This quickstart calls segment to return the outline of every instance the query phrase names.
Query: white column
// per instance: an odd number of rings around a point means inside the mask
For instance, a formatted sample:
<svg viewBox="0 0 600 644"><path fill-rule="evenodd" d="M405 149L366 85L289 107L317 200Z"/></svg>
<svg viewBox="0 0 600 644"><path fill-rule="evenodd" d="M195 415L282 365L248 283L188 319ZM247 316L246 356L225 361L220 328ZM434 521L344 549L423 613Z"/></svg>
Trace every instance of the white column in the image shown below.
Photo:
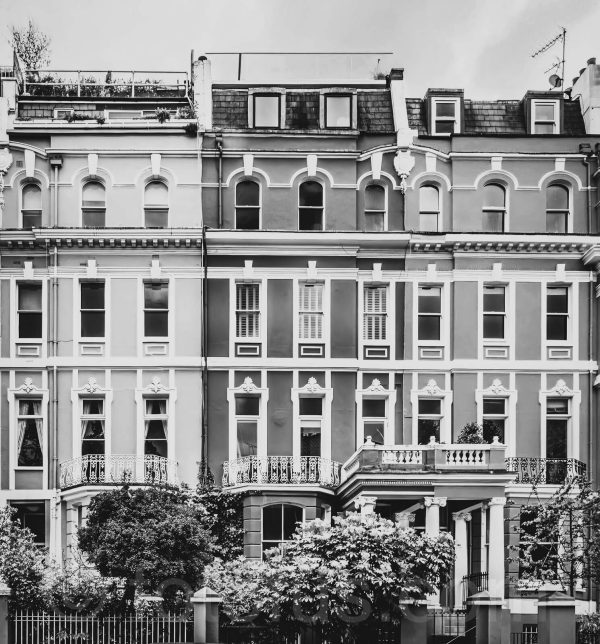
<svg viewBox="0 0 600 644"><path fill-rule="evenodd" d="M446 506L447 497L425 497L424 502L426 511L425 524L425 531L428 536L438 536L440 531L440 526L439 509ZM429 606L440 606L440 593L439 590L427 597L427 602Z"/></svg>
<svg viewBox="0 0 600 644"><path fill-rule="evenodd" d="M467 522L471 520L471 514L467 512L459 512L452 515L455 525L455 561L454 584L454 605L455 609L462 608L463 603L462 598L463 577L468 576L468 551L467 528Z"/></svg>
<svg viewBox="0 0 600 644"><path fill-rule="evenodd" d="M410 528L412 523L414 523L415 519L415 514L410 512L400 512L394 514L395 523L401 528L406 529Z"/></svg>
<svg viewBox="0 0 600 644"><path fill-rule="evenodd" d="M480 518L481 547L480 556L480 568L481 572L487 572L488 549L487 540L487 504L483 504L481 509Z"/></svg>
<svg viewBox="0 0 600 644"><path fill-rule="evenodd" d="M504 508L506 501L506 497L495 497L490 499L489 504L489 549L488 576L489 592L492 597L497 598L504 599L505 569L505 559Z"/></svg>
<svg viewBox="0 0 600 644"><path fill-rule="evenodd" d="M371 496L363 496L361 495L355 499L354 503L356 510L360 510L361 516L363 518L369 515L374 513L377 499L377 497Z"/></svg>

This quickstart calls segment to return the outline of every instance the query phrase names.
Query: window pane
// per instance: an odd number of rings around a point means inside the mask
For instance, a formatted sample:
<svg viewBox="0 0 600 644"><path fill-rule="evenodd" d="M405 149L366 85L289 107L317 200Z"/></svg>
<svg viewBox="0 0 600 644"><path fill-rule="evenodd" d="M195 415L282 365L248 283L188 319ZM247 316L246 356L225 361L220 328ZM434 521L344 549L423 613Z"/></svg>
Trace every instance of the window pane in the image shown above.
<svg viewBox="0 0 600 644"><path fill-rule="evenodd" d="M22 210L41 210L41 190L39 186L32 184L28 184L23 188L22 197Z"/></svg>
<svg viewBox="0 0 600 644"><path fill-rule="evenodd" d="M567 340L567 330L568 332L567 316L547 316L547 340Z"/></svg>
<svg viewBox="0 0 600 644"><path fill-rule="evenodd" d="M242 181L236 185L236 205L241 206L259 206L259 186L256 182L250 181Z"/></svg>
<svg viewBox="0 0 600 644"><path fill-rule="evenodd" d="M323 399L320 397L301 397L299 400L299 412L301 416L309 415L318 416L322 416L322 407Z"/></svg>
<svg viewBox="0 0 600 644"><path fill-rule="evenodd" d="M322 207L323 203L323 189L321 184L313 181L306 181L300 185L299 192L299 205L303 206Z"/></svg>
<svg viewBox="0 0 600 644"><path fill-rule="evenodd" d="M441 400L437 399L421 398L418 402L418 411L419 415L441 415Z"/></svg>
<svg viewBox="0 0 600 644"><path fill-rule="evenodd" d="M440 121L436 121L435 129L436 133L445 134L450 134L454 132L455 126L455 122L450 120L444 120Z"/></svg>
<svg viewBox="0 0 600 644"><path fill-rule="evenodd" d="M547 419L546 436L546 457L552 459L563 459L567 458L567 419Z"/></svg>
<svg viewBox="0 0 600 644"><path fill-rule="evenodd" d="M437 213L433 214L426 214L420 213L419 218L419 230L426 232L438 232L439 224L439 218Z"/></svg>
<svg viewBox="0 0 600 644"><path fill-rule="evenodd" d="M276 95L274 96L258 96L254 95L254 127L279 127L280 109L279 101L280 97Z"/></svg>
<svg viewBox="0 0 600 644"><path fill-rule="evenodd" d="M535 126L535 133L538 134L553 134L554 132L554 127L553 123L536 123Z"/></svg>
<svg viewBox="0 0 600 644"><path fill-rule="evenodd" d="M16 516L22 527L27 528L33 532L35 543L41 544L45 544L45 503L35 503L37 502L19 503L16 502L11 504L16 510Z"/></svg>
<svg viewBox="0 0 600 644"><path fill-rule="evenodd" d="M301 456L321 456L321 427L301 427Z"/></svg>
<svg viewBox="0 0 600 644"><path fill-rule="evenodd" d="M83 434L83 439L104 439L104 424L102 420L95 420L91 419L85 421L85 428Z"/></svg>
<svg viewBox="0 0 600 644"><path fill-rule="evenodd" d="M555 106L553 103L535 103L535 120L554 120Z"/></svg>
<svg viewBox="0 0 600 644"><path fill-rule="evenodd" d="M326 127L351 127L351 118L350 114L351 98L350 96L326 96Z"/></svg>
<svg viewBox="0 0 600 644"><path fill-rule="evenodd" d="M167 406L167 399L161 398L146 398L146 415L150 416L153 415L162 415L166 414Z"/></svg>
<svg viewBox="0 0 600 644"><path fill-rule="evenodd" d="M144 317L144 332L146 337L163 337L168 336L168 312L162 312L146 311Z"/></svg>
<svg viewBox="0 0 600 644"><path fill-rule="evenodd" d="M379 232L384 230L384 214L380 213L368 212L365 218L365 232Z"/></svg>
<svg viewBox="0 0 600 644"><path fill-rule="evenodd" d="M425 419L418 419L418 444L428 444L432 435L436 441L439 441L439 432L440 422L439 420Z"/></svg>
<svg viewBox="0 0 600 644"><path fill-rule="evenodd" d="M440 329L441 325L439 316L419 316L418 321L418 340L440 340Z"/></svg>
<svg viewBox="0 0 600 644"><path fill-rule="evenodd" d="M382 211L385 210L385 191L382 186L374 185L368 185L365 191L365 210L378 210Z"/></svg>
<svg viewBox="0 0 600 644"><path fill-rule="evenodd" d="M156 419L158 420L151 420L147 421L147 428L146 439L149 440L155 439L159 439L166 440L165 421Z"/></svg>
<svg viewBox="0 0 600 644"><path fill-rule="evenodd" d="M282 505L272 505L263 508L263 540L282 540L283 536L282 531L282 513L283 508Z"/></svg>
<svg viewBox="0 0 600 644"><path fill-rule="evenodd" d="M258 208L246 207L236 209L236 229L245 230L258 230L260 217Z"/></svg>
<svg viewBox="0 0 600 644"><path fill-rule="evenodd" d="M547 415L554 415L559 414L564 415L568 415L569 406L568 403L568 399L562 398L551 398L547 400Z"/></svg>
<svg viewBox="0 0 600 644"><path fill-rule="evenodd" d="M157 181L153 181L148 184L145 189L145 205L160 206L166 206L168 203L168 191L167 187L164 183Z"/></svg>
<svg viewBox="0 0 600 644"><path fill-rule="evenodd" d="M259 408L260 396L252 395L245 396L239 395L235 397L235 414L241 416L259 416Z"/></svg>
<svg viewBox="0 0 600 644"><path fill-rule="evenodd" d="M297 523L302 523L302 508L296 506L284 505L283 508L283 540L290 540L295 532Z"/></svg>
<svg viewBox="0 0 600 644"><path fill-rule="evenodd" d="M81 309L104 309L105 293L105 287L104 283L93 283L83 282L81 285Z"/></svg>
<svg viewBox="0 0 600 644"><path fill-rule="evenodd" d="M546 219L546 232L553 233L567 233L567 212L548 212Z"/></svg>
<svg viewBox="0 0 600 644"><path fill-rule="evenodd" d="M19 328L19 338L42 338L42 313L19 313L19 318L18 322Z"/></svg>
<svg viewBox="0 0 600 644"><path fill-rule="evenodd" d="M100 207L104 205L105 201L105 190L103 185L97 182L88 182L83 186L82 195L82 202L83 206L95 206Z"/></svg>
<svg viewBox="0 0 600 644"><path fill-rule="evenodd" d="M504 226L504 212L500 211L484 211L483 215L482 226L482 230L485 232L503 232Z"/></svg>
<svg viewBox="0 0 600 644"><path fill-rule="evenodd" d="M239 458L256 455L257 451L257 426L256 422L237 422L237 438L238 442L237 447L237 457Z"/></svg>
<svg viewBox="0 0 600 644"><path fill-rule="evenodd" d="M85 227L96 228L100 228L105 227L105 210L101 209L97 209L91 210L84 209L82 212L82 226Z"/></svg>
<svg viewBox="0 0 600 644"><path fill-rule="evenodd" d="M38 433L37 422L42 422L31 419L18 420L19 430L21 430L21 424L24 424L24 431L18 458L18 466L24 466L35 467L43 465L43 458Z"/></svg>
<svg viewBox="0 0 600 644"><path fill-rule="evenodd" d="M41 311L42 307L42 288L41 284L19 284L19 310L36 311Z"/></svg>
<svg viewBox="0 0 600 644"><path fill-rule="evenodd" d="M39 228L42 224L42 216L41 211L22 211L22 224L24 229Z"/></svg>
<svg viewBox="0 0 600 644"><path fill-rule="evenodd" d="M418 301L419 313L441 313L441 291L440 287L419 287L418 294Z"/></svg>
<svg viewBox="0 0 600 644"><path fill-rule="evenodd" d="M82 456L93 455L105 455L105 443L103 439L98 440L82 440L81 450Z"/></svg>
<svg viewBox="0 0 600 644"><path fill-rule="evenodd" d="M168 284L164 283L144 283L144 294L145 308L158 309L168 309Z"/></svg>
<svg viewBox="0 0 600 644"><path fill-rule="evenodd" d="M150 228L166 228L168 225L168 209L152 208L146 208L145 211L145 227Z"/></svg>
<svg viewBox="0 0 600 644"><path fill-rule="evenodd" d="M386 414L386 399L381 399L363 398L363 417L365 418L369 417L374 418L384 418Z"/></svg>
<svg viewBox="0 0 600 644"><path fill-rule="evenodd" d="M567 287L557 287L555 288L549 288L547 292L547 309L548 313L568 313L568 291Z"/></svg>
<svg viewBox="0 0 600 644"><path fill-rule="evenodd" d="M436 112L436 117L455 117L456 102L435 102Z"/></svg>
<svg viewBox="0 0 600 644"><path fill-rule="evenodd" d="M484 207L505 208L505 192L504 188L496 184L489 184L484 187L484 202L483 200Z"/></svg>
<svg viewBox="0 0 600 644"><path fill-rule="evenodd" d="M364 434L365 438L370 437L373 442L378 445L383 445L385 441L384 440L384 426L383 422L364 422Z"/></svg>
<svg viewBox="0 0 600 644"><path fill-rule="evenodd" d="M419 189L420 209L421 212L425 211L432 212L430 211L439 212L439 192L437 188L433 186L424 186Z"/></svg>
<svg viewBox="0 0 600 644"><path fill-rule="evenodd" d="M93 337L104 337L105 333L105 316L104 312L98 312L82 311L81 316L81 336L90 338Z"/></svg>
<svg viewBox="0 0 600 644"><path fill-rule="evenodd" d="M483 400L483 414L500 415L505 415L505 402L506 402L504 398L489 398Z"/></svg>
<svg viewBox="0 0 600 644"><path fill-rule="evenodd" d="M495 437L497 436L500 443L504 443L505 430L504 432L505 424L505 419L487 419L483 418L483 440L487 443L492 443Z"/></svg>
<svg viewBox="0 0 600 644"><path fill-rule="evenodd" d="M495 315L485 314L483 320L483 337L489 339L504 339L504 315Z"/></svg>
<svg viewBox="0 0 600 644"><path fill-rule="evenodd" d="M322 209L312 209L300 208L299 213L299 230L322 230Z"/></svg>
<svg viewBox="0 0 600 644"><path fill-rule="evenodd" d="M83 413L87 415L103 415L103 400L97 399L90 399L84 401Z"/></svg>
<svg viewBox="0 0 600 644"><path fill-rule="evenodd" d="M558 185L550 185L547 190L547 209L560 210L568 210L568 201L569 201L567 188L561 185Z"/></svg>
<svg viewBox="0 0 600 644"><path fill-rule="evenodd" d="M168 456L168 444L166 440L156 439L145 440L144 450L145 448L145 455L153 456L157 456L165 458L169 457Z"/></svg>
<svg viewBox="0 0 600 644"><path fill-rule="evenodd" d="M489 286L484 287L483 298L484 311L499 312L505 312L505 289L501 286L497 287Z"/></svg>

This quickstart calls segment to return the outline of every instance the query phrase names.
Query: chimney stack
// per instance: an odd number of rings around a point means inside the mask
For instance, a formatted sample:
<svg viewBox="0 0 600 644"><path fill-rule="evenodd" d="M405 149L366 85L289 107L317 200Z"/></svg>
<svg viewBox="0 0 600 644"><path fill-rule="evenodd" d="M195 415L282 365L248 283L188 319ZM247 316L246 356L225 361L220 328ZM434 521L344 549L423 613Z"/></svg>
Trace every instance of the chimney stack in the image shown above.
<svg viewBox="0 0 600 644"><path fill-rule="evenodd" d="M587 135L596 135L600 134L600 65L596 64L596 58L590 58L587 62L587 66L580 71L580 75L574 81L572 92L572 98L579 98Z"/></svg>

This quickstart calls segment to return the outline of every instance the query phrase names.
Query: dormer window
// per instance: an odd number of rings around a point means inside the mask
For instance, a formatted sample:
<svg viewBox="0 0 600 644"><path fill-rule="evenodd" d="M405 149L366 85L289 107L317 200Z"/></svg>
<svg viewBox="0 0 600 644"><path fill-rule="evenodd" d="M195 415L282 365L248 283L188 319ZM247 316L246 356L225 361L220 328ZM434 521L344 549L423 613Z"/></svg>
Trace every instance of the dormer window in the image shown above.
<svg viewBox="0 0 600 644"><path fill-rule="evenodd" d="M532 117L531 132L534 134L559 134L559 101L555 100L532 100L531 119Z"/></svg>
<svg viewBox="0 0 600 644"><path fill-rule="evenodd" d="M337 95L325 95L325 128L352 128L352 95Z"/></svg>
<svg viewBox="0 0 600 644"><path fill-rule="evenodd" d="M254 121L253 126L256 128L280 128L280 114L281 110L280 105L281 98L280 94L254 94L253 97L253 109Z"/></svg>
<svg viewBox="0 0 600 644"><path fill-rule="evenodd" d="M432 111L432 134L437 135L449 135L460 132L460 99L456 98L433 98L431 103Z"/></svg>

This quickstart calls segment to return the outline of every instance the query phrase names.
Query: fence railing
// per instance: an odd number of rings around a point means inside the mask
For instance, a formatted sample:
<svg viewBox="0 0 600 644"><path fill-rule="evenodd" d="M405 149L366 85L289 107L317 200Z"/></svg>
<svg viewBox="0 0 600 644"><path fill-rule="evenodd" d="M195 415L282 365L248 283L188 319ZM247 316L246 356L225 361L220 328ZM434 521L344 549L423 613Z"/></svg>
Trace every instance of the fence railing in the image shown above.
<svg viewBox="0 0 600 644"><path fill-rule="evenodd" d="M325 487L335 487L339 485L341 465L335 461L315 456L304 456L300 457L286 456L269 456L265 457L247 456L234 460L226 461L223 466L223 486L227 487L232 486L252 483L263 484L313 484Z"/></svg>
<svg viewBox="0 0 600 644"><path fill-rule="evenodd" d="M140 97L184 97L188 95L189 88L188 73L183 71L157 71L67 70L26 70L23 79L22 93L35 96L96 97Z"/></svg>
<svg viewBox="0 0 600 644"><path fill-rule="evenodd" d="M517 473L515 483L544 484L550 484L559 485L570 479L577 477L585 477L587 469L586 464L574 458L562 459L552 459L532 457L511 457L506 459L506 470Z"/></svg>
<svg viewBox="0 0 600 644"><path fill-rule="evenodd" d="M466 605L466 600L468 596L484 591L488 590L488 572L479 572L464 576L462 580L462 595L463 605Z"/></svg>
<svg viewBox="0 0 600 644"><path fill-rule="evenodd" d="M442 636L448 637L448 636L457 638L464 636L465 632L466 618L466 612L463 610L443 609L432 609L428 611L428 631L434 638L438 638ZM438 639L433 640L438 642Z"/></svg>
<svg viewBox="0 0 600 644"><path fill-rule="evenodd" d="M88 644L166 644L172 642L185 643L194 641L193 620L191 616L171 613L147 615L135 614L121 616L111 615L107 616L36 612L30 611L17 611L11 615L9 626L13 644L38 644L84 642Z"/></svg>
<svg viewBox="0 0 600 644"><path fill-rule="evenodd" d="M537 632L512 632L511 635L511 644L538 644L538 636Z"/></svg>
<svg viewBox="0 0 600 644"><path fill-rule="evenodd" d="M74 458L60 464L59 486L63 489L81 485L105 485L129 483L149 485L156 485L177 484L177 462L163 457L153 455L139 456L127 454L113 454L111 455L90 455Z"/></svg>

